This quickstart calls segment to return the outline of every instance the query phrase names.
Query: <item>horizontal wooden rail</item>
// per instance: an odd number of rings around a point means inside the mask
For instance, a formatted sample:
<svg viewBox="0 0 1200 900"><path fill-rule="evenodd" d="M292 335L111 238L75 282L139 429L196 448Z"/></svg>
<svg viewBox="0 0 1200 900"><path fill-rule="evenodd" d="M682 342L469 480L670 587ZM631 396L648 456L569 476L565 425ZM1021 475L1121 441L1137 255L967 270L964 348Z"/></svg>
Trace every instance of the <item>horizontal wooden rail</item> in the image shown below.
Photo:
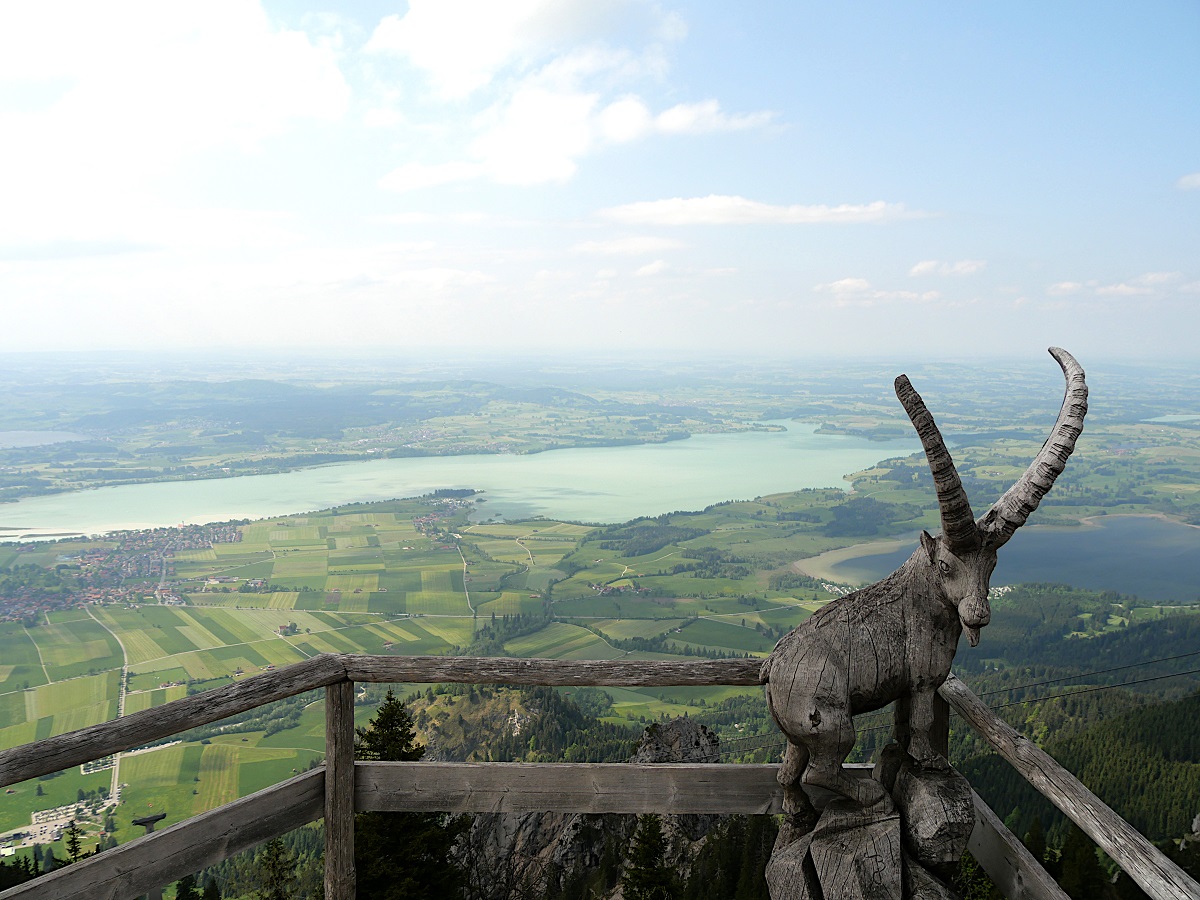
<svg viewBox="0 0 1200 900"><path fill-rule="evenodd" d="M377 682L511 684L552 686L614 686L635 687L658 686L758 685L762 659L694 660L573 660L530 658L462 657L411 657L348 655L342 657L348 678L356 682Z"/></svg>
<svg viewBox="0 0 1200 900"><path fill-rule="evenodd" d="M113 720L0 752L0 788L159 740L282 699L342 681L432 683L496 683L559 686L634 686L757 685L760 659L673 661L614 661L454 657L406 657L324 654L295 664Z"/></svg>
<svg viewBox="0 0 1200 900"><path fill-rule="evenodd" d="M359 811L440 811L458 813L515 813L545 811L639 814L774 814L782 811L782 789L776 780L777 764L566 764L379 762L355 762L355 805ZM975 793L976 822L968 849L1009 900L1070 900L1045 869ZM822 808L836 795L815 786L804 786L817 808ZM873 767L865 763L845 766L851 777L870 778Z"/></svg>
<svg viewBox="0 0 1200 900"><path fill-rule="evenodd" d="M481 813L547 811L599 813L720 814L769 814L781 812L782 796L773 765L704 764L692 765L356 762L354 807L359 811L433 811ZM0 900L128 900L322 817L325 786L323 767L0 894ZM1065 900L1061 890L987 807L976 796L977 824L970 846L984 868L1012 900ZM821 808L834 795L810 787L813 800ZM871 766L848 766L855 777L870 777Z"/></svg>
<svg viewBox="0 0 1200 900"><path fill-rule="evenodd" d="M954 675L950 676L939 691L955 710L977 731L1038 791L1074 822L1150 896L1156 900L1200 900L1200 886L1050 756L1001 720Z"/></svg>
<svg viewBox="0 0 1200 900"><path fill-rule="evenodd" d="M324 805L324 768L315 770L144 837L57 870L25 884L0 892L1 900L129 900L322 817Z"/></svg>
<svg viewBox="0 0 1200 900"><path fill-rule="evenodd" d="M394 810L493 813L549 812L690 814L695 813L740 814L770 814L782 812L782 789L776 780L777 765L695 764L529 764L519 763L355 762L355 797L358 810Z"/></svg>
<svg viewBox="0 0 1200 900"><path fill-rule="evenodd" d="M0 788L149 743L310 690L346 679L341 656L326 654L278 670L247 678L226 686L190 696L106 722L6 750L0 751Z"/></svg>

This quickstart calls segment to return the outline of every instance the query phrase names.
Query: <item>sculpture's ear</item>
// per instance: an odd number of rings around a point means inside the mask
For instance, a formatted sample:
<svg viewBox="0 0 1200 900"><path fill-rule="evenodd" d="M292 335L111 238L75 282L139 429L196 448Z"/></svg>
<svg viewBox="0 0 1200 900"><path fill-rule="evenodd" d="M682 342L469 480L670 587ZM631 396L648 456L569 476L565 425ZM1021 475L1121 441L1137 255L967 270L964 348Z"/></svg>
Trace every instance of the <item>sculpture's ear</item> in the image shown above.
<svg viewBox="0 0 1200 900"><path fill-rule="evenodd" d="M937 541L926 531L922 531L920 538L922 548L925 550L929 563L932 564L937 560Z"/></svg>

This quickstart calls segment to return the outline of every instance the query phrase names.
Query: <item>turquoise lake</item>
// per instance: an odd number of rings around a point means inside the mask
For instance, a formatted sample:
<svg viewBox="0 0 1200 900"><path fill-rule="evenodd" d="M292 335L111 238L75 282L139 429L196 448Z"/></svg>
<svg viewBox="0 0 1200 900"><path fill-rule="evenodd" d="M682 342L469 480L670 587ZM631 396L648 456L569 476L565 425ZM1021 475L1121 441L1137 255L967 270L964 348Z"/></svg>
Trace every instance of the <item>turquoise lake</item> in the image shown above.
<svg viewBox="0 0 1200 900"><path fill-rule="evenodd" d="M920 452L917 439L876 443L849 436L813 434L812 426L789 423L786 431L697 436L664 444L561 450L529 455L471 455L357 462L271 475L112 487L32 498L0 506L0 539L75 534L299 513L354 502L416 496L441 488L473 488L485 492L479 519L540 516L592 523L620 522L639 516L702 508L716 502L814 487L848 487L843 477L886 458ZM992 584L1045 581L1112 590L1170 602L1193 601L1200 597L1200 529L1150 517L1112 516L1078 528L1024 527L1002 551ZM891 571L911 553L910 549L850 559L833 569L839 580L856 584L876 580Z"/></svg>
<svg viewBox="0 0 1200 900"><path fill-rule="evenodd" d="M31 498L0 506L0 527L6 537L70 533L98 534L113 530L273 516L315 510L347 503L416 496L441 488L473 488L486 492L480 515L510 519L538 515L575 521L608 523L678 510L695 510L720 501L816 487L849 487L843 477L886 458L919 452L918 440L873 442L857 437L813 434L813 426L787 423L787 431L704 435L662 444L561 450L528 455L471 455L355 462L271 475L120 486Z"/></svg>

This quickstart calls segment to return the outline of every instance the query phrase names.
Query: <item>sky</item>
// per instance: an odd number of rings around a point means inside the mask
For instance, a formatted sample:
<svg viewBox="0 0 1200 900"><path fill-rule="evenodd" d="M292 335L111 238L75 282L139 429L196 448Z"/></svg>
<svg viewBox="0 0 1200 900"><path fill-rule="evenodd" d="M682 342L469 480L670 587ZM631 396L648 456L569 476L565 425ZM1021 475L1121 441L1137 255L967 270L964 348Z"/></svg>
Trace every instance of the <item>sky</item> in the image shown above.
<svg viewBox="0 0 1200 900"><path fill-rule="evenodd" d="M1079 2L652 2L641 0L414 0L406 2L49 0L0 3L0 350L285 350L546 354L713 354L745 358L872 355L1033 356L1055 343L1080 357L1197 360L1200 343L1200 4Z"/></svg>

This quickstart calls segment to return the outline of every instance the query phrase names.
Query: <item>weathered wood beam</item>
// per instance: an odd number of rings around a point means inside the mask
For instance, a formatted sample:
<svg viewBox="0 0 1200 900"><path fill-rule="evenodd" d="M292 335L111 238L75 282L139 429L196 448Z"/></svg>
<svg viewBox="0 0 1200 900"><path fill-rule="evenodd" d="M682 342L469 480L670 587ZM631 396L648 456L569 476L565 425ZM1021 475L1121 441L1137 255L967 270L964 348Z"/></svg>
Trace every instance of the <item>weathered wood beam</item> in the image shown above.
<svg viewBox="0 0 1200 900"><path fill-rule="evenodd" d="M412 657L348 655L342 657L348 678L357 682L433 683L485 683L560 686L613 686L758 685L762 659L663 661L624 660L569 660L526 658L491 658L418 656Z"/></svg>
<svg viewBox="0 0 1200 900"><path fill-rule="evenodd" d="M569 764L394 762L356 762L355 767L356 808L365 811L525 812L544 811L595 813L632 813L685 814L689 813L766 814L782 812L782 789L775 780L776 765L688 764Z"/></svg>
<svg viewBox="0 0 1200 900"><path fill-rule="evenodd" d="M354 766L354 684L348 680L326 687L326 765L324 818L325 828L324 883L326 900L354 900L356 893L354 854L355 773Z"/></svg>
<svg viewBox="0 0 1200 900"><path fill-rule="evenodd" d="M564 686L617 686L758 685L759 659L672 661L611 661L451 657L406 657L324 654L305 661L111 721L0 752L0 788L157 740L282 699L349 678L354 681L429 683L498 683Z"/></svg>
<svg viewBox="0 0 1200 900"><path fill-rule="evenodd" d="M1084 831L1102 849L1150 896L1159 900L1200 900L1200 886L1051 757L1000 719L954 675L950 675L940 691L953 708L987 740L1030 784Z"/></svg>
<svg viewBox="0 0 1200 900"><path fill-rule="evenodd" d="M325 654L284 668L239 680L230 685L191 696L113 720L43 740L0 751L0 787L6 786L136 747L282 699L346 679L342 656Z"/></svg>
<svg viewBox="0 0 1200 900"><path fill-rule="evenodd" d="M1044 867L976 793L972 791L976 821L968 846L972 855L1008 900L1071 900Z"/></svg>
<svg viewBox="0 0 1200 900"><path fill-rule="evenodd" d="M320 818L324 810L325 770L317 769L217 809L52 872L33 881L0 893L0 900L131 900L161 886Z"/></svg>

